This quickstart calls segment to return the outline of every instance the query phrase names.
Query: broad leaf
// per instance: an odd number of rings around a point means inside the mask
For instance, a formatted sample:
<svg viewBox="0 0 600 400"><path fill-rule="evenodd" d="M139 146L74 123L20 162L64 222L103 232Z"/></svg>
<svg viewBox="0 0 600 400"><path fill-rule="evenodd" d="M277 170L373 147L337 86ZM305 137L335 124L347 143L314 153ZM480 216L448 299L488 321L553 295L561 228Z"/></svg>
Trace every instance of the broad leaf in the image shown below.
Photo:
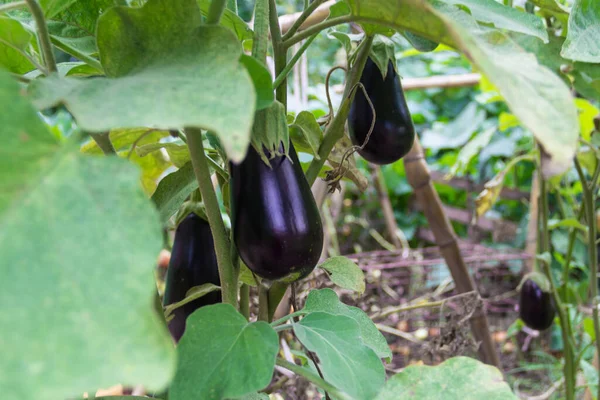
<svg viewBox="0 0 600 400"><path fill-rule="evenodd" d="M403 36L410 42L413 47L419 51L424 52L430 52L435 50L439 45L439 43L430 40L422 37L413 33L409 31L404 31L406 32L402 32Z"/></svg>
<svg viewBox="0 0 600 400"><path fill-rule="evenodd" d="M39 2L42 7L44 14L46 18L50 18L64 10L72 4L80 0L40 0Z"/></svg>
<svg viewBox="0 0 600 400"><path fill-rule="evenodd" d="M420 400L454 400L475 399L498 400L518 400L504 380L502 374L497 368L484 364L477 360L466 357L454 357L436 366L417 365L408 367L388 380L384 388L375 399L378 400L407 400L411 399Z"/></svg>
<svg viewBox="0 0 600 400"><path fill-rule="evenodd" d="M244 54L242 55L240 60L247 70L252 79L256 93L256 109L259 110L270 107L274 100L274 92L272 82L272 78L268 69L255 58Z"/></svg>
<svg viewBox="0 0 600 400"><path fill-rule="evenodd" d="M314 290L309 293L304 309L306 312L314 312L321 311L336 315L341 315L349 317L355 320L359 327L362 341L376 352L380 358L386 358L391 359L392 354L383 335L379 331L366 313L359 308L346 305L339 300L337 295L332 289L323 289L319 290Z"/></svg>
<svg viewBox="0 0 600 400"><path fill-rule="evenodd" d="M138 146L142 146L148 144L157 142L164 137L168 136L170 132L163 130L158 130L146 128L134 128L130 129L119 129L111 130L109 136L113 146L117 151L126 150L131 151L131 147L134 143ZM81 149L82 152L92 154L102 154L102 150L98 146L95 141L91 140L83 145Z"/></svg>
<svg viewBox="0 0 600 400"><path fill-rule="evenodd" d="M0 113L0 132L4 145L0 151L0 265L0 302L4 305L0 314L0 331L5 333L0 341L0 385L6 398L51 400L70 398L93 388L110 386L119 383L134 385L141 384L151 389L161 390L169 381L174 371L174 352L168 333L152 307L156 290L152 272L162 241L158 216L139 186L139 173L131 164L116 157L94 157L82 155L74 143L60 145L48 131L20 92L18 84L5 75L0 75L0 105L11 112Z"/></svg>
<svg viewBox="0 0 600 400"><path fill-rule="evenodd" d="M152 200L159 211L162 223L166 223L172 215L176 213L179 208L192 191L198 187L191 162L189 162L180 169L168 175L160 181L157 188L152 196Z"/></svg>
<svg viewBox="0 0 600 400"><path fill-rule="evenodd" d="M497 128L494 126L479 133L460 149L456 161L447 175L448 178L452 177L459 173L466 171L472 159L477 156L484 147L488 145Z"/></svg>
<svg viewBox="0 0 600 400"><path fill-rule="evenodd" d="M481 108L475 102L471 102L465 107L455 119L446 124L440 123L434 123L433 127L423 132L422 144L426 149L437 150L447 148L458 148L468 142L473 133L479 130L486 118L486 112Z"/></svg>
<svg viewBox="0 0 600 400"><path fill-rule="evenodd" d="M168 155L170 160L176 167L180 168L184 165L190 161L190 156L189 151L187 145L169 142L167 143L153 143L141 146L137 146L135 150L137 155L141 157L145 157L162 149L165 149Z"/></svg>
<svg viewBox="0 0 600 400"><path fill-rule="evenodd" d="M247 40L253 38L253 32L250 28L246 22L245 22L237 15L232 11L227 8L224 12L220 22L220 24L234 32L239 40ZM198 0L198 4L201 10L203 15L207 16L209 11L211 0Z"/></svg>
<svg viewBox="0 0 600 400"><path fill-rule="evenodd" d="M169 400L191 400L200 399L204 400L234 398L250 394L267 386L271 380L275 364L275 358L279 348L278 337L275 331L265 322L250 323L229 304L217 304L203 307L193 313L186 321L186 330L177 348L178 354L178 365L177 372L169 392Z"/></svg>
<svg viewBox="0 0 600 400"><path fill-rule="evenodd" d="M192 288L187 291L186 296L183 300L170 304L164 307L164 314L166 319L168 320L173 311L179 308L212 292L221 290L220 287L210 283L207 283L202 285L192 287Z"/></svg>
<svg viewBox="0 0 600 400"><path fill-rule="evenodd" d="M22 53L27 53L33 36L21 23L11 18L0 15L0 67L16 74L23 74L32 70L35 68L29 59Z"/></svg>
<svg viewBox="0 0 600 400"><path fill-rule="evenodd" d="M534 4L544 10L550 11L554 13L561 14L561 15L565 14L565 15L569 13L569 8L566 6L560 3L560 0L529 0Z"/></svg>
<svg viewBox="0 0 600 400"><path fill-rule="evenodd" d="M333 283L342 288L352 290L361 294L365 291L365 278L362 271L355 261L349 259L343 256L338 256L327 259L324 263L318 266L328 272L329 277Z"/></svg>
<svg viewBox="0 0 600 400"><path fill-rule="evenodd" d="M341 315L335 315L324 312L313 312L305 317L298 323L293 323L293 329L297 338L307 349L316 353L319 358L319 365L325 380L357 399L371 399L378 393L385 381L385 372L383 364L373 349L364 344L361 338L358 323L351 318Z"/></svg>
<svg viewBox="0 0 600 400"><path fill-rule="evenodd" d="M165 129L177 129L185 127L197 127L215 131L232 161L239 162L244 157L249 141L256 100L254 86L247 71L239 61L242 51L240 44L230 31L220 26L199 26L201 15L195 0L184 0L174 3L167 0L149 0L142 8L114 7L103 14L98 21L97 38L100 55L107 78L81 80L49 78L36 83L32 91L38 107L44 108L63 101L75 117L80 127L91 132L105 131L114 128L149 126Z"/></svg>
<svg viewBox="0 0 600 400"><path fill-rule="evenodd" d="M290 136L295 146L296 150L305 152L313 155L318 158L318 150L323 137L323 133L314 115L308 111L301 111L296 117L293 123L289 127Z"/></svg>
<svg viewBox="0 0 600 400"><path fill-rule="evenodd" d="M568 33L561 52L561 56L577 61L593 63L600 63L600 44L597 39L600 35L600 3L596 0L575 0L569 17L568 28Z"/></svg>

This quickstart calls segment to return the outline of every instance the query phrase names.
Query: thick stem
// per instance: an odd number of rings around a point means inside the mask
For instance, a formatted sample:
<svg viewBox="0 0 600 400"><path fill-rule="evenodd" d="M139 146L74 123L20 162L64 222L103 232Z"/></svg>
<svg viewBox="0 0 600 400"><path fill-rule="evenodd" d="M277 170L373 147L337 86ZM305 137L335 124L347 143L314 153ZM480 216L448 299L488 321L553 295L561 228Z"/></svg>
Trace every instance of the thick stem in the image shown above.
<svg viewBox="0 0 600 400"><path fill-rule="evenodd" d="M260 284L258 288L259 292L259 305L258 320L261 321L269 322L269 289L262 284Z"/></svg>
<svg viewBox="0 0 600 400"><path fill-rule="evenodd" d="M289 370L302 377L303 377L318 387L327 392L332 396L337 399L344 400L352 400L352 397L351 397L342 391L338 389L321 378L310 370L297 365L286 360L281 358L277 358L275 363L279 366Z"/></svg>
<svg viewBox="0 0 600 400"><path fill-rule="evenodd" d="M269 0L256 0L254 12L254 36L253 41L252 56L264 64L266 60L268 44L269 18Z"/></svg>
<svg viewBox="0 0 600 400"><path fill-rule="evenodd" d="M277 14L276 4L275 0L269 0L269 17L272 45L274 54L275 72L275 76L280 76L287 63L287 48L283 46L279 21ZM276 99L280 102L287 108L287 79L283 79L276 90Z"/></svg>
<svg viewBox="0 0 600 400"><path fill-rule="evenodd" d="M343 101L337 113L325 131L324 138L319 148L318 152L320 159L315 158L312 160L306 173L307 182L312 186L335 144L339 140L344 136L344 128L350 109L351 104L355 93L354 88L359 81L369 54L373 40L373 36L367 36L364 40L362 46L348 75L343 96Z"/></svg>
<svg viewBox="0 0 600 400"><path fill-rule="evenodd" d="M227 235L216 195L214 189L203 146L201 129L196 128L187 128L186 130L189 150L194 171L204 203L207 216L212 232L217 259L221 284L223 302L238 307L237 297L238 287L238 270L235 269L231 257L230 241Z"/></svg>
<svg viewBox="0 0 600 400"><path fill-rule="evenodd" d="M284 296L289 285L284 283L278 282L274 282L271 286L268 293L269 300L268 305L269 303L268 312L268 316L269 322L273 317L274 316L278 306Z"/></svg>
<svg viewBox="0 0 600 400"><path fill-rule="evenodd" d="M105 155L112 155L116 154L115 148L114 148L110 139L110 132L104 132L106 133L93 134L89 134L92 138L100 148Z"/></svg>
<svg viewBox="0 0 600 400"><path fill-rule="evenodd" d="M294 55L277 77L273 84L273 88L277 89L281 84L285 79L286 81L287 76L291 71L296 63L304 53L317 36L313 35L306 41L305 41L301 47Z"/></svg>
<svg viewBox="0 0 600 400"><path fill-rule="evenodd" d="M227 6L228 0L212 0L210 6L206 21L207 24L218 24Z"/></svg>
<svg viewBox="0 0 600 400"><path fill-rule="evenodd" d="M597 227L595 207L596 201L596 192L595 190L597 175L596 171L593 176L594 181L588 184L580 164L575 156L575 166L583 188L583 201L585 209L586 218L588 225L588 248L589 266L591 274L590 283L590 292L591 302L593 309L593 316L594 328L596 336L596 351L600 355L600 323L598 305L598 276L597 253L596 239ZM598 394L600 397L600 385L598 388ZM600 170L600 167L595 170Z"/></svg>
<svg viewBox="0 0 600 400"><path fill-rule="evenodd" d="M239 302L240 306L240 313L248 320L250 315L249 306L249 286L246 284L242 284L241 288L240 289L240 298Z"/></svg>
<svg viewBox="0 0 600 400"><path fill-rule="evenodd" d="M331 27L345 23L352 22L355 17L348 15L338 17L326 20L310 27L296 34L283 42L283 47L286 49L303 40L315 34L319 33L323 30Z"/></svg>
<svg viewBox="0 0 600 400"><path fill-rule="evenodd" d="M27 5L26 1L18 1L16 2L0 5L0 13L4 13L10 11L22 8L27 6Z"/></svg>
<svg viewBox="0 0 600 400"><path fill-rule="evenodd" d="M313 12L317 8L325 1L323 0L315 0L307 7L305 9L302 13L289 29L282 39L286 40L292 37L301 26L306 20Z"/></svg>
<svg viewBox="0 0 600 400"><path fill-rule="evenodd" d="M43 11L37 0L25 0L34 18L43 55L44 60L47 70L51 73L57 72L56 61L53 52L49 34Z"/></svg>

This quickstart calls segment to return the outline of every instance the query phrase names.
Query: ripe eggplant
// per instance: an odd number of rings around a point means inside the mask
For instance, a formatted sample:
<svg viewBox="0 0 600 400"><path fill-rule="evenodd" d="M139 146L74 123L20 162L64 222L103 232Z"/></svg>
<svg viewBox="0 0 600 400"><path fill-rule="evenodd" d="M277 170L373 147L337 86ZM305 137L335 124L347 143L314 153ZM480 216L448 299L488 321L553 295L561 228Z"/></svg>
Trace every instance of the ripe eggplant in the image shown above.
<svg viewBox="0 0 600 400"><path fill-rule="evenodd" d="M547 329L552 325L556 312L550 293L544 292L540 286L533 279L526 279L521 287L520 294L520 300L519 307L520 317L527 326L533 329L541 331Z"/></svg>
<svg viewBox="0 0 600 400"><path fill-rule="evenodd" d="M375 109L376 119L374 127L368 142L363 149L358 151L361 156L371 163L383 165L393 163L407 154L412 147L415 137L415 130L400 81L393 66L392 61L389 61L385 79L375 62L368 58L365 65L360 81L363 85ZM373 120L373 112L361 88L357 88L355 96L349 112L348 123L350 136L354 145L362 146L365 141Z"/></svg>
<svg viewBox="0 0 600 400"><path fill-rule="evenodd" d="M241 258L256 275L269 280L279 280L290 282L306 277L313 270L319 259L323 245L323 231L319 211L292 144L290 143L289 156L276 156L270 160L270 167L264 163L255 149L250 145L246 158L239 165L231 164L231 177L230 182L233 237ZM282 145L279 150L283 152Z"/></svg>
<svg viewBox="0 0 600 400"><path fill-rule="evenodd" d="M183 300L186 296L187 291L193 287L208 283L219 286L220 282L217 262L213 239L209 223L194 213L190 213L179 224L176 231L166 281L166 287L163 302L164 306ZM221 302L221 291L214 291L203 296L174 310L172 315L175 317L169 322L169 329L174 340L178 342L184 332L186 318L200 307Z"/></svg>

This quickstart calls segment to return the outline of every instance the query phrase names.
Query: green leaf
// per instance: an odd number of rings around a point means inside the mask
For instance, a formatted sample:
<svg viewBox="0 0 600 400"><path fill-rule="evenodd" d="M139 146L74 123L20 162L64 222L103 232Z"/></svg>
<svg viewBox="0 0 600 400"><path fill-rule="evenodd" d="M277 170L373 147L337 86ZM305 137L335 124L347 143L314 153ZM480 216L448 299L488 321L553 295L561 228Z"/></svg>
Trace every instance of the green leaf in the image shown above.
<svg viewBox="0 0 600 400"><path fill-rule="evenodd" d="M484 147L488 145L493 135L496 131L496 125L477 134L465 145L459 151L456 161L446 176L448 177L452 177L459 173L462 173L466 171L472 159L477 156Z"/></svg>
<svg viewBox="0 0 600 400"><path fill-rule="evenodd" d="M594 366L585 360L580 361L584 377L589 389L593 399L596 400L598 396L596 396L598 385L598 372Z"/></svg>
<svg viewBox="0 0 600 400"><path fill-rule="evenodd" d="M514 127L516 127L520 125L519 119L513 114L505 112L503 112L499 115L498 128L499 130L504 132L505 131Z"/></svg>
<svg viewBox="0 0 600 400"><path fill-rule="evenodd" d="M316 312L320 311L336 315L342 315L354 319L358 324L362 341L376 352L380 358L384 358L391 359L392 355L391 351L384 337L377 328L365 312L358 308L346 305L339 300L337 295L332 289L322 289L320 290L312 290L309 294L305 305L304 310L308 312Z"/></svg>
<svg viewBox="0 0 600 400"><path fill-rule="evenodd" d="M232 11L227 8L224 12L220 22L221 25L229 29L235 33L239 40L243 41L248 40L253 38L253 32L248 25L248 24ZM202 13L202 15L207 16L208 14L211 2L210 0L197 0L198 4Z"/></svg>
<svg viewBox="0 0 600 400"><path fill-rule="evenodd" d="M350 317L330 314L325 312L314 312L304 317L299 323L293 323L293 329L297 338L307 349L316 353L319 358L319 365L325 380L358 399L371 399L379 392L385 381L385 370L382 362L373 349L364 344L361 338L358 323Z"/></svg>
<svg viewBox="0 0 600 400"><path fill-rule="evenodd" d="M318 159L318 151L323 137L323 133L314 115L308 111L301 111L296 117L293 123L289 127L290 136L295 146L296 150L311 154Z"/></svg>
<svg viewBox="0 0 600 400"><path fill-rule="evenodd" d="M132 128L128 129L117 129L111 130L109 135L112 144L116 151L129 150L134 143L139 146L157 142L161 139L169 135L169 131L144 128ZM82 146L81 151L85 153L98 155L103 154L101 149L98 146L95 141L91 140Z"/></svg>
<svg viewBox="0 0 600 400"><path fill-rule="evenodd" d="M330 258L318 266L328 272L331 281L338 286L345 289L352 290L361 294L365 291L365 278L362 271L354 261L342 256L338 256Z"/></svg>
<svg viewBox="0 0 600 400"><path fill-rule="evenodd" d="M152 196L152 200L159 212L161 221L164 225L172 215L176 213L179 208L192 191L198 187L191 162L189 162L178 170L168 175L160 181L157 188Z"/></svg>
<svg viewBox="0 0 600 400"><path fill-rule="evenodd" d="M436 400L440 399L449 400L482 399L491 400L506 400L517 399L506 382L504 382L502 374L497 368L484 364L477 360L466 357L454 357L436 366L421 365L408 367L388 380L384 388L374 400L397 400L401 399Z"/></svg>
<svg viewBox="0 0 600 400"><path fill-rule="evenodd" d="M447 148L458 148L464 145L477 130L479 130L486 117L486 112L475 102L470 102L460 113L455 119L445 124L435 122L431 129L426 130L423 134L422 139L422 146L428 149L437 150Z"/></svg>
<svg viewBox="0 0 600 400"><path fill-rule="evenodd" d="M387 74L389 61L391 61L396 71L395 44L391 39L381 35L376 35L373 41L372 47L369 56L373 62L377 65L384 79Z"/></svg>
<svg viewBox="0 0 600 400"><path fill-rule="evenodd" d="M18 74L23 74L36 68L33 65L22 53L31 53L28 51L33 36L29 31L25 29L21 23L9 17L0 16L0 66L10 72Z"/></svg>
<svg viewBox="0 0 600 400"><path fill-rule="evenodd" d="M435 50L439 45L439 43L430 40L422 37L409 31L402 32L404 37L408 40L415 49L421 52L430 52Z"/></svg>
<svg viewBox="0 0 600 400"><path fill-rule="evenodd" d="M467 7L473 17L479 22L492 25L499 29L501 29L537 37L545 42L548 42L548 35L543 20L539 17L504 5L494 0L442 0L446 3L463 6Z"/></svg>
<svg viewBox="0 0 600 400"><path fill-rule="evenodd" d="M575 0L569 18L567 36L562 48L561 56L565 58L583 62L596 63L600 63L600 44L597 39L600 35L600 3L596 0Z"/></svg>
<svg viewBox="0 0 600 400"><path fill-rule="evenodd" d="M256 93L256 109L259 110L270 107L274 100L274 94L272 82L272 78L268 69L256 59L253 57L243 54L240 59L241 63L245 66L252 79Z"/></svg>
<svg viewBox="0 0 600 400"><path fill-rule="evenodd" d="M575 228L580 230L584 233L587 233L588 227L577 220L573 218L566 219L560 220L556 219L552 219L548 221L548 229L551 230L559 228Z"/></svg>
<svg viewBox="0 0 600 400"><path fill-rule="evenodd" d="M212 292L221 290L220 287L210 283L208 283L201 285L193 287L187 291L186 296L183 300L167 305L164 309L165 318L168 319L170 314L176 309L182 306L200 298Z"/></svg>
<svg viewBox="0 0 600 400"><path fill-rule="evenodd" d="M278 101L274 101L268 108L256 112L253 124L251 141L254 148L259 154L264 162L268 164L273 155L277 155L288 154L289 136L289 129L287 123L287 117L284 105ZM283 152L280 151L283 144Z"/></svg>
<svg viewBox="0 0 600 400"><path fill-rule="evenodd" d="M131 385L141 384L151 389L162 389L169 381L174 371L174 354L171 340L154 309L155 283L151 272L162 243L158 216L139 186L139 172L129 163L116 157L93 157L82 155L74 142L61 147L47 130L12 79L2 73L0 77L0 103L11 111L0 114L0 135L4 145L0 151L0 275L0 302L5 306L0 315L0 331L14 333L1 337L0 385L6 398L52 400L71 397L95 387L104 387L119 383Z"/></svg>
<svg viewBox="0 0 600 400"><path fill-rule="evenodd" d="M600 115L600 111L597 107L587 100L580 98L576 98L575 101L578 110L581 135L582 139L589 141L591 138L592 133L595 129L594 118Z"/></svg>
<svg viewBox="0 0 600 400"><path fill-rule="evenodd" d="M275 358L279 348L277 333L265 321L250 323L229 304L218 304L199 308L186 321L186 330L177 348L178 354L178 369L169 392L169 400L191 400L198 399L207 400L240 397L257 391L267 386L272 378L275 364Z"/></svg>
<svg viewBox="0 0 600 400"><path fill-rule="evenodd" d="M153 143L141 146L137 146L135 150L137 155L140 157L144 157L150 154L158 151L164 148L168 154L171 161L176 167L180 168L184 165L190 161L190 156L189 151L187 145L169 142L170 143Z"/></svg>
<svg viewBox="0 0 600 400"><path fill-rule="evenodd" d="M100 132L115 128L150 126L166 129L177 129L185 127L198 127L216 132L231 161L238 162L243 159L249 142L256 98L253 84L245 68L239 61L242 51L240 44L230 31L220 26L199 26L201 16L195 0L184 0L173 3L167 0L149 0L142 8L114 7L105 12L98 21L97 40L104 69L109 78L98 78L87 80L48 78L32 84L32 92L38 107L45 108L62 101L74 115L80 128L93 132Z"/></svg>
<svg viewBox="0 0 600 400"><path fill-rule="evenodd" d="M534 4L544 10L550 11L558 14L565 15L569 13L569 9L566 5L561 4L559 0L529 0Z"/></svg>
<svg viewBox="0 0 600 400"><path fill-rule="evenodd" d="M51 18L55 15L59 13L78 1L79 0L40 0L39 2L41 6L44 11L45 18Z"/></svg>

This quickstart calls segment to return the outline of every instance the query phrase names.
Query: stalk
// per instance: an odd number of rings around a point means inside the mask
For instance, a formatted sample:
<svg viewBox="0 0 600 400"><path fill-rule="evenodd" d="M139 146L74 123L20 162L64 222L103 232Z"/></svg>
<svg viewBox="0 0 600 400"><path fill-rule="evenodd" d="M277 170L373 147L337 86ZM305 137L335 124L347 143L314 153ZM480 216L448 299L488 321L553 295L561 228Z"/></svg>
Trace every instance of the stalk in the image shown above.
<svg viewBox="0 0 600 400"><path fill-rule="evenodd" d="M227 6L228 0L212 0L210 6L208 15L206 21L207 24L218 24Z"/></svg>
<svg viewBox="0 0 600 400"><path fill-rule="evenodd" d="M304 10L297 20L292 25L282 39L285 40L291 38L306 20L325 0L314 0L307 8L306 5Z"/></svg>
<svg viewBox="0 0 600 400"><path fill-rule="evenodd" d="M276 4L275 0L269 0L269 19L275 67L275 75L279 77L285 68L287 63L287 47L284 47L283 44L279 22L277 14ZM283 78L276 90L276 99L280 102L287 108L287 79Z"/></svg>
<svg viewBox="0 0 600 400"><path fill-rule="evenodd" d="M335 387L324 380L310 370L302 367L298 365L281 358L276 358L276 364L281 367L285 368L293 372L298 375L303 377L332 396L337 399L344 400L352 400L352 398L344 392Z"/></svg>
<svg viewBox="0 0 600 400"><path fill-rule="evenodd" d="M52 50L52 46L48 30L43 11L39 3L35 0L25 0L35 20L43 56L46 67L50 74L57 72L57 67L55 58Z"/></svg>
<svg viewBox="0 0 600 400"><path fill-rule="evenodd" d="M116 154L115 148L114 148L110 139L110 132L103 132L105 133L93 134L89 134L92 138L100 148L105 155L112 155Z"/></svg>

